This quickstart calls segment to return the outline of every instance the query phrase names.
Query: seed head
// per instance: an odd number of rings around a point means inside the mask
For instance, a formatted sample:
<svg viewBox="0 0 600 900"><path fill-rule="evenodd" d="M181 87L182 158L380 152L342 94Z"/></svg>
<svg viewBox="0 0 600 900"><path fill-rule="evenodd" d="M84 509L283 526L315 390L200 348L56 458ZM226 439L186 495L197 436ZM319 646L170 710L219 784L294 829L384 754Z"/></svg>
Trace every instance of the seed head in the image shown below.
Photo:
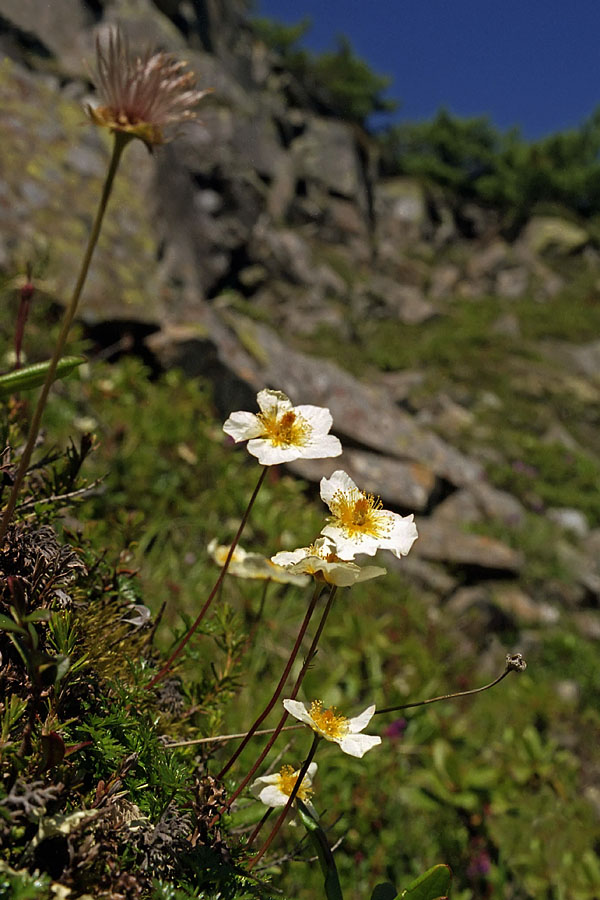
<svg viewBox="0 0 600 900"><path fill-rule="evenodd" d="M132 55L126 38L118 28L111 31L105 44L96 38L96 72L94 78L100 99L100 105L96 107L86 106L87 113L94 124L141 139L151 152L153 145L165 143L164 129L195 118L194 106L211 90L195 90L195 77L185 63L164 52L153 53L149 49L141 56Z"/></svg>

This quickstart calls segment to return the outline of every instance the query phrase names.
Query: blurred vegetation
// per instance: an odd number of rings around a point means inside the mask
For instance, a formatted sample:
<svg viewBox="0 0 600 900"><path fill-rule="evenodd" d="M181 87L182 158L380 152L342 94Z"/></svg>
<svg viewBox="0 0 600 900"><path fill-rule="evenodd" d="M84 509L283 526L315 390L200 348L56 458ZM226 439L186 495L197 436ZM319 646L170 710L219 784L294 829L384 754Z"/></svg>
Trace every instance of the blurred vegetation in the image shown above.
<svg viewBox="0 0 600 900"><path fill-rule="evenodd" d="M495 208L514 226L520 225L539 207L560 207L591 220L600 213L600 109L596 110L580 127L530 142L523 139L517 128L503 134L485 117L462 119L442 109L431 121L394 125L384 130L378 137L381 153L382 172L386 175L411 175L444 187L464 199L472 199Z"/></svg>
<svg viewBox="0 0 600 900"><path fill-rule="evenodd" d="M345 37L339 37L336 50L315 54L300 46L302 39L310 28L310 20L306 19L295 25L288 26L263 18L254 18L251 24L257 36L267 44L278 56L287 75L291 76L300 92L296 99L313 106L321 113L364 125L373 113L391 113L396 107L396 103L383 96L392 79L374 73L368 64L354 54L350 41Z"/></svg>

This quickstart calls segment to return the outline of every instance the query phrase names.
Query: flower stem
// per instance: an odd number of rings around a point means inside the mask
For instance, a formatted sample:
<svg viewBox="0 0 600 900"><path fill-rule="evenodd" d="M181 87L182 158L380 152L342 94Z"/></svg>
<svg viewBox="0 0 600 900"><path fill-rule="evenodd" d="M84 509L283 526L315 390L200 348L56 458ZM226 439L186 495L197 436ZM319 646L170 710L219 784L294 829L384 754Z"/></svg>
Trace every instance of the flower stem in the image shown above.
<svg viewBox="0 0 600 900"><path fill-rule="evenodd" d="M310 750L300 770L288 800L277 820L265 843L257 855L248 864L248 872L254 867L268 849L283 823L299 790L303 780L314 757L319 742L321 737L315 732Z"/></svg>
<svg viewBox="0 0 600 900"><path fill-rule="evenodd" d="M336 586L332 586L325 608L302 667L290 694L290 699L295 699L298 693L307 670L316 652L318 643L333 603L337 588ZM272 735L251 769L229 799L225 808L229 809L253 776L267 755L278 736L284 728L288 715L287 711L284 711L277 726L272 731Z"/></svg>
<svg viewBox="0 0 600 900"><path fill-rule="evenodd" d="M236 761L247 744L260 725L268 715L275 705L280 695L299 650L322 589L321 583L317 582L310 602L301 625L294 645L287 663L273 694L267 705L252 725L241 743L236 749L217 777L220 781Z"/></svg>
<svg viewBox="0 0 600 900"><path fill-rule="evenodd" d="M264 825L272 813L274 808L270 807L265 813L255 827L250 835L248 839L247 846L249 847L254 841L262 829Z"/></svg>
<svg viewBox="0 0 600 900"><path fill-rule="evenodd" d="M423 700L397 706L383 708L376 711L374 716L429 704L445 700L474 695L492 688L500 682L512 671L520 672L524 671L527 665L525 661L520 653L507 655L505 669L500 675L491 682L478 688L443 695Z"/></svg>
<svg viewBox="0 0 600 900"><path fill-rule="evenodd" d="M249 515L267 472L267 467L263 467L257 483L243 516L236 534L231 545L223 567L209 595L197 617L167 661L161 669L145 687L149 690L169 672L174 662L180 655L190 639L196 631L205 616L222 584L230 562L248 519Z"/></svg>
<svg viewBox="0 0 600 900"><path fill-rule="evenodd" d="M65 312L60 333L56 343L45 380L38 398L30 425L25 447L16 472L14 482L0 524L0 541L4 538L13 515L17 499L23 480L28 469L51 386L55 376L58 363L63 353L78 305L94 251L97 243L105 213L122 153L131 136L120 132L115 132L112 153L99 204L74 290Z"/></svg>

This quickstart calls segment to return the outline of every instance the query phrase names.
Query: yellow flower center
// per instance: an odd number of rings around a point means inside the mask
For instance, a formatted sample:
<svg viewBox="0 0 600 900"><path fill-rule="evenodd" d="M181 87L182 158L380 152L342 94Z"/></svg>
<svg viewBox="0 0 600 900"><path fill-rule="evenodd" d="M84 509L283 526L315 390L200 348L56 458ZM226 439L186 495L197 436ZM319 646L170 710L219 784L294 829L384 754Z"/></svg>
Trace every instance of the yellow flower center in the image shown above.
<svg viewBox="0 0 600 900"><path fill-rule="evenodd" d="M310 710L310 715L317 728L327 740L334 740L343 738L348 730L348 719L341 715L336 715L336 708L334 707L323 709L322 701L313 701Z"/></svg>
<svg viewBox="0 0 600 900"><path fill-rule="evenodd" d="M349 536L364 534L379 538L385 535L390 530L387 516L381 512L383 504L379 497L362 492L352 493L339 490L334 495L330 503L330 508L333 515L338 520L339 524Z"/></svg>
<svg viewBox="0 0 600 900"><path fill-rule="evenodd" d="M264 428L264 433L274 446L303 446L307 441L311 433L311 426L303 417L292 410L288 410L278 418L276 413L258 413L258 417Z"/></svg>
<svg viewBox="0 0 600 900"><path fill-rule="evenodd" d="M298 777L299 772L295 772L291 765L284 765L280 771L277 785L283 794L289 797L292 792ZM303 778L303 782L300 786L296 794L299 799L303 801L307 799L313 794L313 790L305 784Z"/></svg>

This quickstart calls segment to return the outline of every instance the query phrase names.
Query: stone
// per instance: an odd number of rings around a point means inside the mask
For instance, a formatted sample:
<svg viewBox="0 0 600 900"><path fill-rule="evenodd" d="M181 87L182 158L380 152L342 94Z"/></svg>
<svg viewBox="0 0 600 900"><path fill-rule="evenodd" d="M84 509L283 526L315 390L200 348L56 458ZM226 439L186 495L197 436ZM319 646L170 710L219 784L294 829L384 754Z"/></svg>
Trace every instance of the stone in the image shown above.
<svg viewBox="0 0 600 900"><path fill-rule="evenodd" d="M523 554L495 539L485 536L460 531L456 522L436 521L417 518L417 526L419 533L419 540L415 542L411 552L428 560L445 562L462 566L470 566L497 571L504 571L516 574L521 570L524 561Z"/></svg>
<svg viewBox="0 0 600 900"><path fill-rule="evenodd" d="M588 534L590 530L588 520L584 513L577 509L571 508L548 508L545 515L553 522L565 530L580 538L585 538Z"/></svg>
<svg viewBox="0 0 600 900"><path fill-rule="evenodd" d="M437 312L433 304L425 298L420 288L411 284L402 284L390 278L380 275L376 275L371 278L366 286L367 293L381 303L385 314L397 319L406 324L419 324L435 316Z"/></svg>
<svg viewBox="0 0 600 900"><path fill-rule="evenodd" d="M423 385L425 380L425 376L423 372L415 370L401 370L403 371L383 372L379 374L378 379L379 383L385 387L394 403L401 403L409 398L413 391Z"/></svg>
<svg viewBox="0 0 600 900"><path fill-rule="evenodd" d="M529 287L530 277L530 273L526 267L522 266L516 266L500 270L497 274L495 281L494 291L498 296L515 299L525 295Z"/></svg>
<svg viewBox="0 0 600 900"><path fill-rule="evenodd" d="M492 593L493 602L506 614L511 616L517 624L535 626L554 625L560 620L560 613L556 606L542 601L536 601L517 585L496 586Z"/></svg>
<svg viewBox="0 0 600 900"><path fill-rule="evenodd" d="M583 249L589 240L589 235L583 228L566 219L556 216L533 216L528 222L519 238L519 242L528 250L536 255L544 255L548 254L562 256L566 256Z"/></svg>
<svg viewBox="0 0 600 900"><path fill-rule="evenodd" d="M467 275L473 279L477 279L483 276L495 275L503 268L505 267L510 254L510 250L508 244L504 241L500 239L496 239L471 255L467 263L466 270Z"/></svg>
<svg viewBox="0 0 600 900"><path fill-rule="evenodd" d="M597 641L600 641L600 612L593 610L581 610L572 614L572 620L577 630L583 637Z"/></svg>
<svg viewBox="0 0 600 900"><path fill-rule="evenodd" d="M407 463L382 455L354 449L345 448L342 456L331 459L307 460L298 460L289 464L290 469L307 480L318 481L323 477L330 477L333 472L339 469L345 470L355 482L360 489L381 497L384 502L400 508L407 512L422 511L426 508L436 484L435 474L425 466L415 462Z"/></svg>
<svg viewBox="0 0 600 900"><path fill-rule="evenodd" d="M397 458L420 463L429 468L438 476L458 485L464 485L479 479L482 473L481 466L448 444L436 435L419 427L410 414L392 405L387 391L381 387L363 383L331 362L324 359L315 364L315 360L286 346L271 329L228 311L227 320L246 346L256 346L257 360L252 376L252 383L258 391L267 384L282 390L297 403L309 403L330 408L338 434L352 439L367 448ZM231 363L235 371L235 357Z"/></svg>
<svg viewBox="0 0 600 900"><path fill-rule="evenodd" d="M506 312L501 315L493 324L491 329L493 333L504 337L513 338L517 338L521 337L521 330L518 316L510 312Z"/></svg>
<svg viewBox="0 0 600 900"><path fill-rule="evenodd" d="M309 245L298 232L288 229L272 229L268 221L264 216L258 220L249 237L248 255L266 268L270 274L285 278L299 285L309 285L315 283L316 277L314 260Z"/></svg>
<svg viewBox="0 0 600 900"><path fill-rule="evenodd" d="M427 219L427 204L423 188L417 180L403 177L398 177L391 179L378 182L377 187L376 203L381 209L385 208L387 215L400 223L419 226L423 225Z"/></svg>
<svg viewBox="0 0 600 900"><path fill-rule="evenodd" d="M290 152L294 160L297 177L311 180L321 184L328 190L345 197L357 199L365 209L366 201L360 165L352 130L348 125L340 121L312 116L308 118L305 130L291 145Z"/></svg>
<svg viewBox="0 0 600 900"><path fill-rule="evenodd" d="M451 263L440 263L431 270L429 289L428 294L434 300L447 298L451 294L457 285L461 277L461 273L459 267Z"/></svg>

